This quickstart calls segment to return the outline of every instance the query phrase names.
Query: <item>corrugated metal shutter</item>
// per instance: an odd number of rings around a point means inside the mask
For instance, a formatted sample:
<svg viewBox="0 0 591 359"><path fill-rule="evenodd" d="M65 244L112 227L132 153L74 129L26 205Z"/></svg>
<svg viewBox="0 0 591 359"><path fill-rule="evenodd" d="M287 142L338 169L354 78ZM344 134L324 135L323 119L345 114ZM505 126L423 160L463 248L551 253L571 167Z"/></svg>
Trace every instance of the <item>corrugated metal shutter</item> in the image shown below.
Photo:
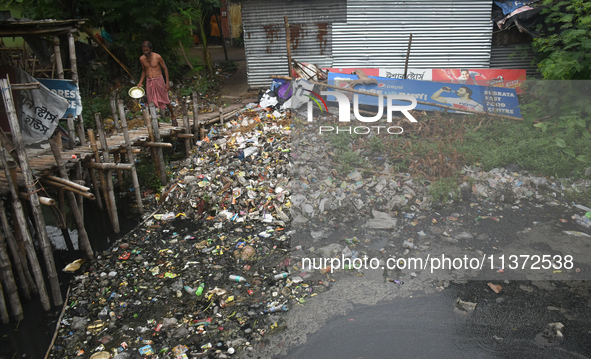
<svg viewBox="0 0 591 359"><path fill-rule="evenodd" d="M499 46L492 46L490 68L517 69L526 69L527 78L540 78L541 76L536 66L531 64L534 59L535 54L531 48L531 44L520 44L522 45Z"/></svg>
<svg viewBox="0 0 591 359"><path fill-rule="evenodd" d="M258 87L269 86L270 82L269 75L288 75L287 55L283 17L287 14L290 25L290 32L292 47L292 58L302 62L314 63L321 67L328 67L332 66L331 24L335 22L344 22L346 18L346 0L333 0L321 1L303 0L281 1L252 0L243 2L243 21L248 80L249 87Z"/></svg>
<svg viewBox="0 0 591 359"><path fill-rule="evenodd" d="M333 24L333 67L382 67L399 68L404 67L409 35L413 34L409 68L458 68L462 67L485 68L489 66L491 45L492 29L491 15L492 1L474 0L428 0L394 1L347 0L347 20L345 24Z"/></svg>

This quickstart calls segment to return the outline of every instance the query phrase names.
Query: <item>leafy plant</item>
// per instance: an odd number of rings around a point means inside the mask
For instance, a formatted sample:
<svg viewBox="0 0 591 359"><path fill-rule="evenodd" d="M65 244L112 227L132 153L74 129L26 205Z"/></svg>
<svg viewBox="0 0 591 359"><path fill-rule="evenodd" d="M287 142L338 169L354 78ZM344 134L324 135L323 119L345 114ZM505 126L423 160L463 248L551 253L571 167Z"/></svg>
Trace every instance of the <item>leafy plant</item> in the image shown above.
<svg viewBox="0 0 591 359"><path fill-rule="evenodd" d="M545 79L557 80L578 79L591 79L591 2L583 0L545 0L541 3L547 7L541 11L541 14L546 15L544 23L539 25L540 37L535 38L532 43L533 48L539 55L537 59L540 71Z"/></svg>
<svg viewBox="0 0 591 359"><path fill-rule="evenodd" d="M460 193L459 188L457 184L458 180L457 176L440 179L431 183L428 190L429 194L433 197L434 202L441 202L446 203L450 200L460 200Z"/></svg>

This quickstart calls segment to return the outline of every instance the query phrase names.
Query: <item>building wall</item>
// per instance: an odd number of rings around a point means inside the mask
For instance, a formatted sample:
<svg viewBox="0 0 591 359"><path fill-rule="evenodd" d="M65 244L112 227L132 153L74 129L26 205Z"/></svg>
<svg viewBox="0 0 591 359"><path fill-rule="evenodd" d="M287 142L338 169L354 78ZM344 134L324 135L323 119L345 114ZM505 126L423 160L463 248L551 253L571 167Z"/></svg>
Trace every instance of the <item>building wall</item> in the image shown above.
<svg viewBox="0 0 591 359"><path fill-rule="evenodd" d="M319 1L297 0L251 0L243 2L244 38L247 62L248 82L250 87L269 86L269 75L288 75L283 15L287 15L291 24L292 58L302 62L310 62L322 67L384 67L397 68L404 67L409 37L412 32L413 38L409 62L409 68L485 68L490 66L492 27L491 17L492 1L472 0L414 0L410 1L376 0L335 0Z"/></svg>
<svg viewBox="0 0 591 359"><path fill-rule="evenodd" d="M3 37L2 40L5 46L11 48L15 47L19 48L23 48L24 41L22 37ZM0 4L0 12L10 11L11 16L14 18L21 18L22 11L11 6L7 6L6 4Z"/></svg>
<svg viewBox="0 0 591 359"><path fill-rule="evenodd" d="M331 29L333 22L346 22L346 0L328 0L324 1L302 0L287 1L283 0L270 1L266 0L251 0L242 2L242 16L249 87L261 87L268 86L270 82L269 75L288 75L286 36L284 24L284 15L288 16L292 48L292 58L302 62L310 62L322 67L330 67L332 63L332 48Z"/></svg>

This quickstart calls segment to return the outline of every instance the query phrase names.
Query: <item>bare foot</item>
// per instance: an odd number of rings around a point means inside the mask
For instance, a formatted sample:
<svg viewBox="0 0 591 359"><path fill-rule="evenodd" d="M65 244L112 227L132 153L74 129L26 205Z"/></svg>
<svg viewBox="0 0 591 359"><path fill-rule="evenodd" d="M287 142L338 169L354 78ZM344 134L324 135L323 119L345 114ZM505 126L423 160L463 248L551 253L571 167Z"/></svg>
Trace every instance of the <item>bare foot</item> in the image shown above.
<svg viewBox="0 0 591 359"><path fill-rule="evenodd" d="M177 123L176 117L173 116L172 119L171 123L173 127L174 126L178 126L178 121Z"/></svg>

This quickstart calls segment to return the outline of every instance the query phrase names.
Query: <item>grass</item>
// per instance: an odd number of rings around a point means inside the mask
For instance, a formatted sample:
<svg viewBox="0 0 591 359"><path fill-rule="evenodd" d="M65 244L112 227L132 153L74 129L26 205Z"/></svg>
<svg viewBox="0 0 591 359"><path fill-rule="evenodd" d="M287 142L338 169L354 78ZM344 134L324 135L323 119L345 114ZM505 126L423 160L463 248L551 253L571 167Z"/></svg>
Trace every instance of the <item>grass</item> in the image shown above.
<svg viewBox="0 0 591 359"><path fill-rule="evenodd" d="M457 174L452 177L442 178L436 181L432 182L428 189L429 194L433 197L433 202L441 202L444 204L451 200L456 200L456 201L460 199L460 190L459 190Z"/></svg>
<svg viewBox="0 0 591 359"><path fill-rule="evenodd" d="M580 161L566 154L558 147L554 145L552 139L548 134L518 122L510 121L503 122L496 120L492 124L475 132L469 130L466 135L466 140L463 145L458 146L458 150L464 152L472 161L481 165L484 170L489 170L496 167L502 167L508 164L517 164L520 168L543 175L561 177L580 178L584 177L585 168L591 166L591 164ZM578 154L591 155L591 147L588 140L580 137L573 136L563 138L574 150Z"/></svg>

